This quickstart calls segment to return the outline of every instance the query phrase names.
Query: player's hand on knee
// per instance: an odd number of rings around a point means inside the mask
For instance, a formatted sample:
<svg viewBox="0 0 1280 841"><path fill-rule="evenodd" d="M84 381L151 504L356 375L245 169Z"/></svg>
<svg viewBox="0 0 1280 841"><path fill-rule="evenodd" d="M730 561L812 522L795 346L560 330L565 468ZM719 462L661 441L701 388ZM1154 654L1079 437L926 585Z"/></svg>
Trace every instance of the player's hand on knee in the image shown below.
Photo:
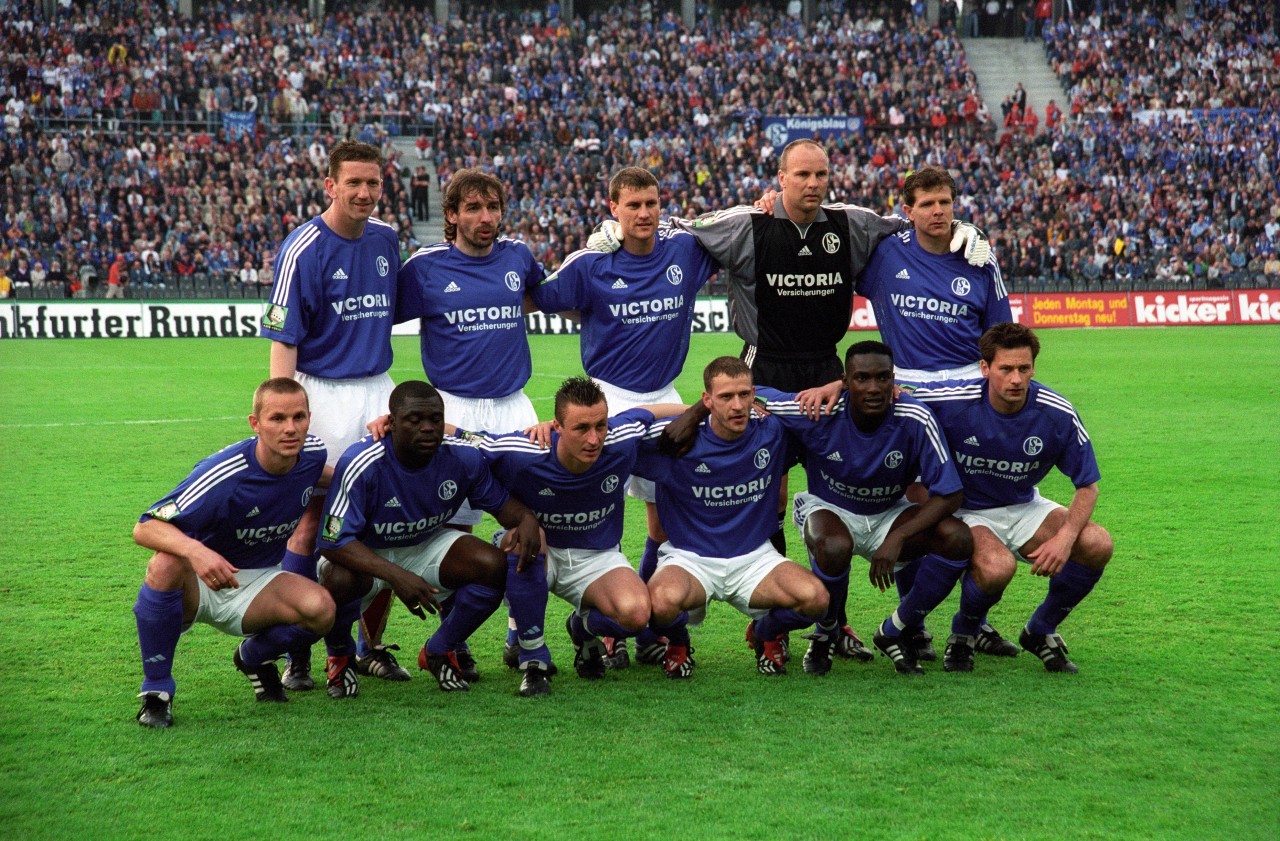
<svg viewBox="0 0 1280 841"><path fill-rule="evenodd" d="M521 518L518 524L513 528L508 529L499 548L503 551L517 556L516 573L523 573L528 569L536 557L541 548L541 530L534 515L530 512Z"/></svg>
<svg viewBox="0 0 1280 841"><path fill-rule="evenodd" d="M883 592L893 586L894 580L894 569L901 552L901 542L891 535L885 538L881 546L876 549L870 560L869 576L871 584Z"/></svg>
<svg viewBox="0 0 1280 841"><path fill-rule="evenodd" d="M390 427L390 414L384 414L366 424L366 428L373 437L375 441L379 440L386 435Z"/></svg>
<svg viewBox="0 0 1280 841"><path fill-rule="evenodd" d="M954 253L960 253L969 264L976 267L985 266L991 257L991 249L989 240L981 229L971 223L955 220L952 224L953 237L950 243L950 250Z"/></svg>
<svg viewBox="0 0 1280 841"><path fill-rule="evenodd" d="M188 557L188 561L197 575L210 589L216 591L226 588L238 588L238 582L234 575L240 570L233 565L220 554L202 544L196 544L199 548Z"/></svg>
<svg viewBox="0 0 1280 841"><path fill-rule="evenodd" d="M778 196L778 192L769 188L753 203L753 207L769 215L773 214L774 207Z"/></svg>
<svg viewBox="0 0 1280 841"><path fill-rule="evenodd" d="M589 237L587 243L587 248L604 253L613 253L620 249L623 242L619 224L616 220L608 219L600 223Z"/></svg>
<svg viewBox="0 0 1280 841"><path fill-rule="evenodd" d="M438 590L430 585L421 577L406 570L399 580L391 582L394 592L401 600L409 611L420 618L425 620L427 613L435 614L439 613L439 606L435 598Z"/></svg>
<svg viewBox="0 0 1280 841"><path fill-rule="evenodd" d="M1069 559L1074 540L1059 533L1043 543L1035 549L1026 553L1025 557L1032 562L1031 570L1033 574L1046 577L1056 575Z"/></svg>

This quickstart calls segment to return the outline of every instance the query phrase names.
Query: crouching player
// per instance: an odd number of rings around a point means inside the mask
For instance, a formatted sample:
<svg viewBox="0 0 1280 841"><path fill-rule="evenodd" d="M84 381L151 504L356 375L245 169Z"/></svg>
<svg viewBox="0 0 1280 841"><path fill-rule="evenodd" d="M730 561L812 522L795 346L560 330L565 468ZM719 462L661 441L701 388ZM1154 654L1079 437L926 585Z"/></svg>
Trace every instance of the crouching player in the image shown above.
<svg viewBox="0 0 1280 841"><path fill-rule="evenodd" d="M658 451L659 436L668 423L655 424L644 441L636 472L656 482L658 512L669 539L659 547L658 568L649 583L653 630L668 639L663 665L669 679L691 678L694 667L688 627L691 614L702 614L711 598L729 603L751 618L746 631L747 644L754 650L758 672L765 675L786 674L783 636L790 630L807 627L823 616L828 608L828 594L816 576L776 551L769 539L777 529L776 513L778 492L784 468L785 430L775 418L751 416L754 393L751 370L743 360L728 356L715 359L705 369L702 402L673 422L682 430L669 436L677 444L693 442L683 457Z"/></svg>
<svg viewBox="0 0 1280 841"><path fill-rule="evenodd" d="M172 702L176 686L171 672L178 638L197 620L244 639L233 655L234 665L248 678L259 701L287 702L274 661L293 648L312 644L334 624L334 601L317 583L279 568L286 544L305 511L325 464L326 450L320 439L308 435L310 413L305 389L291 378L272 378L261 384L255 392L249 423L255 435L206 458L175 489L146 511L133 530L136 543L154 551L134 608L144 674L138 723L159 728L172 726Z"/></svg>
<svg viewBox="0 0 1280 841"><path fill-rule="evenodd" d="M647 587L620 550L627 479L635 464L641 440L656 417L669 417L685 410L683 403L635 407L610 418L604 391L589 377L572 377L557 390L549 450L529 441L524 433L482 438L480 446L499 481L532 506L546 537L546 577L548 588L575 608L566 625L575 650L574 668L582 679L603 679L606 670L604 636L623 641L648 626L650 609ZM521 648L522 694L545 694L551 690L546 679L549 668L542 631L546 609L528 616L527 606L511 602Z"/></svg>
<svg viewBox="0 0 1280 841"><path fill-rule="evenodd" d="M926 407L906 394L894 401L894 362L891 350L880 342L866 341L852 345L845 354L845 394L832 413L812 421L793 395L762 387L757 390L765 405L801 445L809 490L795 495L794 518L809 551L813 571L830 594L827 612L818 622L802 665L807 673L825 674L831 670L833 649L839 638L839 621L847 595L850 560L855 552L870 561L870 583L883 591L893 583L896 569L921 558L911 589L902 595L899 607L874 634L874 644L892 660L898 673L921 674L914 647L902 638L904 629L920 627L926 615L947 597L964 571L972 548L968 526L951 516L961 504L961 485L936 420ZM929 490L928 500L919 506L907 501L905 491L917 476Z"/></svg>
<svg viewBox="0 0 1280 841"><path fill-rule="evenodd" d="M327 691L333 699L356 696L359 688L353 661L357 646L351 632L353 623L380 592L389 587L419 618L439 610L439 602L452 600L451 610L419 652L419 668L430 671L443 691L466 691L477 677L474 660L465 651L464 642L500 606L507 573L506 553L464 532L444 527L465 501L492 514L509 529L508 543L524 565L538 552L539 531L532 512L495 482L478 451L462 444L444 441L444 405L436 389L423 381L408 381L397 386L391 394L389 435L376 440L368 436L349 447L338 462L321 525L321 580L339 606L333 632L327 636Z"/></svg>
<svg viewBox="0 0 1280 841"><path fill-rule="evenodd" d="M946 434L964 489L963 507L957 513L972 529L974 549L970 571L963 577L961 601L944 657L948 670L971 670L976 635L1016 571L1016 560L1030 561L1033 574L1050 577L1047 597L1030 618L1020 636L1021 647L1039 657L1050 672L1078 672L1056 628L1093 588L1113 554L1113 542L1107 531L1090 520L1097 500L1099 472L1090 439L1072 405L1065 398L1032 380L1040 343L1031 329L1017 323L1002 323L989 328L979 340L982 379L956 386L942 384L915 390L914 395L933 410ZM1041 497L1035 487L1055 465L1068 477L1076 488L1068 508Z"/></svg>

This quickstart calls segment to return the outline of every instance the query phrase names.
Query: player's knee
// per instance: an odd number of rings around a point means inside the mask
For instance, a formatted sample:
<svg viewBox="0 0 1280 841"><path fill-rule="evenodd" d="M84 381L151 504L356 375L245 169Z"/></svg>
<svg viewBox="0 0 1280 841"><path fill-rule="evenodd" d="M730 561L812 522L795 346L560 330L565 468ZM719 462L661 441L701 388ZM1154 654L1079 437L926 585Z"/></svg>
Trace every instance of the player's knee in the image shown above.
<svg viewBox="0 0 1280 841"><path fill-rule="evenodd" d="M498 591L504 590L508 568L506 556L502 551L490 546L486 546L484 551L477 554L474 567L477 576L474 582Z"/></svg>
<svg viewBox="0 0 1280 841"><path fill-rule="evenodd" d="M315 633L324 634L332 628L335 618L336 609L334 599L325 588L318 586L308 586L295 597L295 606L301 617L298 624Z"/></svg>
<svg viewBox="0 0 1280 841"><path fill-rule="evenodd" d="M814 560L823 572L830 576L840 575L849 568L851 560L853 547L851 539L843 535L820 534L809 537L806 542L813 555Z"/></svg>
<svg viewBox="0 0 1280 841"><path fill-rule="evenodd" d="M953 519L945 519L937 525L937 534L940 539L938 553L949 560L963 560L971 557L973 553L973 544L971 531L963 522Z"/></svg>
<svg viewBox="0 0 1280 841"><path fill-rule="evenodd" d="M680 595L676 588L660 586L656 587L650 586L650 605L652 616L652 621L659 624L667 624L679 615L681 608Z"/></svg>
<svg viewBox="0 0 1280 841"><path fill-rule="evenodd" d="M1090 522L1077 542L1077 553L1080 558L1072 558L1083 565L1095 569L1103 569L1112 558L1114 547L1113 539L1107 530Z"/></svg>
<svg viewBox="0 0 1280 841"><path fill-rule="evenodd" d="M799 603L796 609L799 613L816 619L820 618L826 613L829 603L829 594L821 582L815 578L811 581L806 581L799 594Z"/></svg>
<svg viewBox="0 0 1280 841"><path fill-rule="evenodd" d="M621 626L631 632L635 632L645 627L650 621L651 606L648 597L644 598L622 598L617 600L613 618Z"/></svg>
<svg viewBox="0 0 1280 841"><path fill-rule="evenodd" d="M175 556L165 552L156 552L148 562L145 578L146 585L155 591L170 591L182 589L189 568L185 562Z"/></svg>
<svg viewBox="0 0 1280 841"><path fill-rule="evenodd" d="M979 554L972 558L969 571L974 580L982 591L989 593L1001 592L1011 581L1016 571L1016 563L1011 555L1006 557L991 554L983 555Z"/></svg>

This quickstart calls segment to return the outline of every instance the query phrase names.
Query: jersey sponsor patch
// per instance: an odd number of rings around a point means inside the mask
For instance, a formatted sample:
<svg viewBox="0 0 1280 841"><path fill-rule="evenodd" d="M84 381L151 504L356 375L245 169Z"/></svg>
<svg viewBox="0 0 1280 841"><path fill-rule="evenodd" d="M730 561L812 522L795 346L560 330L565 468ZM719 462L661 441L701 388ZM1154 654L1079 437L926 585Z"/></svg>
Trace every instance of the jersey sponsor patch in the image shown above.
<svg viewBox="0 0 1280 841"><path fill-rule="evenodd" d="M336 541L342 530L343 524L343 518L331 515L325 518L321 536L323 540Z"/></svg>
<svg viewBox="0 0 1280 841"><path fill-rule="evenodd" d="M176 503L171 501L157 506L147 512L152 517L159 520L167 522L182 513Z"/></svg>
<svg viewBox="0 0 1280 841"><path fill-rule="evenodd" d="M265 329L279 331L283 330L288 313L288 307L280 305L272 305L267 308L262 318L261 326Z"/></svg>

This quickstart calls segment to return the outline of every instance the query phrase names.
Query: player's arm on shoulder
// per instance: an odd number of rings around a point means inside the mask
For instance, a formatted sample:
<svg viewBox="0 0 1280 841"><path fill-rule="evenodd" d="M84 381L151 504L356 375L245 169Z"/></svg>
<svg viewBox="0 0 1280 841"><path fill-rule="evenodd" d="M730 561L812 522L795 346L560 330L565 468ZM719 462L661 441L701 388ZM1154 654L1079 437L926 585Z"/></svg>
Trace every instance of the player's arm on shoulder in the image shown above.
<svg viewBox="0 0 1280 841"><path fill-rule="evenodd" d="M422 619L426 619L426 612L437 613L440 609L434 597L438 591L416 574L388 561L357 539L353 539L336 548L324 549L324 557L348 570L384 580L390 585L395 593L412 613Z"/></svg>
<svg viewBox="0 0 1280 841"><path fill-rule="evenodd" d="M666 424L657 443L658 452L671 456L685 455L692 447L697 437L699 425L710 415L709 409L699 400L690 406L672 420Z"/></svg>
<svg viewBox="0 0 1280 841"><path fill-rule="evenodd" d="M795 398L796 402L811 420L818 420L820 416L832 414L844 390L844 384L842 380L837 379L823 386L804 390L796 394Z"/></svg>
<svg viewBox="0 0 1280 841"><path fill-rule="evenodd" d="M138 545L156 552L163 552L183 560L207 586L215 590L226 586L239 587L233 575L239 570L219 553L184 533L181 529L171 523L156 518L149 518L134 524L133 539Z"/></svg>
<svg viewBox="0 0 1280 841"><path fill-rule="evenodd" d="M507 531L499 548L504 552L517 554L517 559L516 572L524 572L535 559L541 548L541 530L534 514L522 501L513 496L509 496L506 502L497 511L491 512L500 525L504 526Z"/></svg>
<svg viewBox="0 0 1280 841"><path fill-rule="evenodd" d="M977 267L984 267L991 258L991 246L985 232L972 223L953 219L952 226L953 236L950 245L950 250L961 255L971 265Z"/></svg>
<svg viewBox="0 0 1280 841"><path fill-rule="evenodd" d="M1076 489L1068 506L1065 520L1056 533L1038 547L1026 553L1026 557L1032 561L1032 574L1044 576L1055 576L1070 557L1071 552L1079 536L1091 518L1095 509L1098 497L1098 486L1095 482Z"/></svg>
<svg viewBox="0 0 1280 841"><path fill-rule="evenodd" d="M527 437L530 442L535 444L542 449L547 449L550 447L554 421L548 420L529 426L522 431Z"/></svg>
<svg viewBox="0 0 1280 841"><path fill-rule="evenodd" d="M379 416L366 424L366 428L372 436L375 441L379 440L386 435L390 428L390 413ZM449 424L446 424L445 430L446 434L455 434L449 430Z"/></svg>
<svg viewBox="0 0 1280 841"><path fill-rule="evenodd" d="M689 408L687 405L678 403L662 403L660 404L648 404L637 406L636 408L645 410L651 413L656 420L680 415Z"/></svg>
<svg viewBox="0 0 1280 841"><path fill-rule="evenodd" d="M269 376L273 378L279 377L294 378L296 374L296 370L298 353L297 346L272 339L269 360Z"/></svg>

